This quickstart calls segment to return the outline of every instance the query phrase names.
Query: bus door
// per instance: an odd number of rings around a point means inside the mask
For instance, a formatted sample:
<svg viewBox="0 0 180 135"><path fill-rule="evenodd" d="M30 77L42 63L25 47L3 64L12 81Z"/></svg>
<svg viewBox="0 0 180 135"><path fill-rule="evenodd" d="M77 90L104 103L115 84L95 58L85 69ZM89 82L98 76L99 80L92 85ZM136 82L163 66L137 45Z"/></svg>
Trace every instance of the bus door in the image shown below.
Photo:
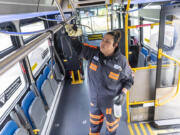
<svg viewBox="0 0 180 135"><path fill-rule="evenodd" d="M155 104L154 115L155 125L158 127L166 126L169 125L180 124L180 94L179 90L180 76L180 26L180 7L177 6L179 5L173 5L171 6L164 6L161 11L160 28L158 50L158 61L156 75L156 85L155 100Z"/></svg>

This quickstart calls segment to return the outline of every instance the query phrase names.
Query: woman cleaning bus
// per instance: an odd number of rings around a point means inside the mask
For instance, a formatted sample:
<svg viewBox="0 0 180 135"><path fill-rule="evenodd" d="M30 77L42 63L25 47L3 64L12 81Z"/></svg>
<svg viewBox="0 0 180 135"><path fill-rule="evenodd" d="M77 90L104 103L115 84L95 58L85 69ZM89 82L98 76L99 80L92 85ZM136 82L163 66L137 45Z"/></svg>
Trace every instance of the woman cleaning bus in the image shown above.
<svg viewBox="0 0 180 135"><path fill-rule="evenodd" d="M114 104L124 105L126 95L127 91L132 87L133 81L132 72L125 57L120 52L118 45L120 41L121 37L120 31L114 31L106 33L103 38L100 44L100 47L94 47L84 46L76 37L81 35L83 33L78 29L76 32L73 28L73 25L66 25L66 30L69 36L71 36L72 45L75 50L79 56L84 58L89 62L88 69L88 81L90 97L90 128L89 135L100 135L100 131L102 127L104 118L105 118L106 122L106 135L115 135L117 129L119 125L120 118L115 117L113 108Z"/></svg>

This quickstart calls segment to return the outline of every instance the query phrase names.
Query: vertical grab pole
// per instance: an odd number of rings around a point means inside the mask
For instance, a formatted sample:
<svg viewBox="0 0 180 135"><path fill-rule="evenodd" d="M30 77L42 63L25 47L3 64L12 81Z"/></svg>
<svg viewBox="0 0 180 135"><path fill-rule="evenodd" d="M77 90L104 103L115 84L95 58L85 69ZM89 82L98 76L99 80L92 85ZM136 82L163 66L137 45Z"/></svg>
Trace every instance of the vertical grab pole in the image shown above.
<svg viewBox="0 0 180 135"><path fill-rule="evenodd" d="M74 12L75 10L72 0L69 0L70 3L73 10Z"/></svg>
<svg viewBox="0 0 180 135"><path fill-rule="evenodd" d="M128 13L130 5L131 0L128 0L128 2L126 10L125 23L125 55L128 61Z"/></svg>
<svg viewBox="0 0 180 135"><path fill-rule="evenodd" d="M128 13L131 1L132 0L128 0L127 8L126 9L125 24L125 55L128 61ZM130 119L129 104L129 90L127 93L126 103L127 107L127 123L130 123Z"/></svg>
<svg viewBox="0 0 180 135"><path fill-rule="evenodd" d="M129 104L129 90L126 95L126 101L127 113L127 123L130 123L130 117Z"/></svg>
<svg viewBox="0 0 180 135"><path fill-rule="evenodd" d="M55 2L57 6L61 16L62 16L62 20L65 21L66 21L66 19L64 15L63 11L60 5L57 0L55 0Z"/></svg>

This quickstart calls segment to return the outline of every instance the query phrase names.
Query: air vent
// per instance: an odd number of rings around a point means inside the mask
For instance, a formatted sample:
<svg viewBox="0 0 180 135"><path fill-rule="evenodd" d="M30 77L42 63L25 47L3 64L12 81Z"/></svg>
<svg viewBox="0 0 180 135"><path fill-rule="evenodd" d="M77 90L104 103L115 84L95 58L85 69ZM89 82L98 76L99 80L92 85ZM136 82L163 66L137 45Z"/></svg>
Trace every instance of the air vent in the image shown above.
<svg viewBox="0 0 180 135"><path fill-rule="evenodd" d="M74 4L75 8L81 8L91 6L96 6L101 5L110 4L110 1L112 0L74 0Z"/></svg>

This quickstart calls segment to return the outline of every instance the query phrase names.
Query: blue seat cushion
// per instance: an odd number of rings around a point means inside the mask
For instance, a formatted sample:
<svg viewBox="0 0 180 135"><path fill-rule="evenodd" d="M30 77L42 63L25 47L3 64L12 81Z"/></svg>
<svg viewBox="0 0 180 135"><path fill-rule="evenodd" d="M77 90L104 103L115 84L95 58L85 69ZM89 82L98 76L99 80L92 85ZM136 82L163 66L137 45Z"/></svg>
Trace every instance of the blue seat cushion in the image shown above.
<svg viewBox="0 0 180 135"><path fill-rule="evenodd" d="M41 74L36 81L36 85L38 90L40 93L41 95L41 87L45 79L43 75Z"/></svg>
<svg viewBox="0 0 180 135"><path fill-rule="evenodd" d="M28 92L22 101L21 106L21 107L29 121L32 127L33 127L33 125L28 112L30 107L32 103L35 98L35 95L33 91L32 90Z"/></svg>
<svg viewBox="0 0 180 135"><path fill-rule="evenodd" d="M10 121L6 123L6 124L3 128L0 133L0 135L13 135L14 133L18 128L17 124L12 120L10 120Z"/></svg>
<svg viewBox="0 0 180 135"><path fill-rule="evenodd" d="M148 49L147 49L143 47L141 50L142 53L146 56L148 56L148 51L149 53Z"/></svg>
<svg viewBox="0 0 180 135"><path fill-rule="evenodd" d="M46 66L43 71L44 80L45 79L47 79L47 77L50 71L50 68L47 66Z"/></svg>
<svg viewBox="0 0 180 135"><path fill-rule="evenodd" d="M157 60L157 55L153 53L151 53L151 60L152 62L156 62Z"/></svg>

